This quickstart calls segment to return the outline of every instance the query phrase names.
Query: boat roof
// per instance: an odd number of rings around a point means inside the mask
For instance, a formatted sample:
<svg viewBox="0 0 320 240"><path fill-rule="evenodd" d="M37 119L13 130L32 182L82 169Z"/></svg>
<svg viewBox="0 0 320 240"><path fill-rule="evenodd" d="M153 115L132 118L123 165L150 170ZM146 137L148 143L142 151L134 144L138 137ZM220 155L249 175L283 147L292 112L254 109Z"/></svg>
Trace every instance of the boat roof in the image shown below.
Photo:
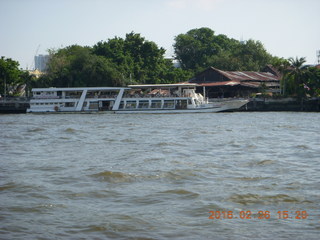
<svg viewBox="0 0 320 240"><path fill-rule="evenodd" d="M175 84L155 84L135 85L128 85L128 87L82 87L62 88L58 88L54 87L46 88L34 88L33 87L32 92L48 92L67 91L81 91L85 90L92 91L99 91L114 90L118 90L123 89L128 90L134 88L168 88L187 87L195 87L198 85L194 83L177 83Z"/></svg>
<svg viewBox="0 0 320 240"><path fill-rule="evenodd" d="M129 88L169 88L186 87L195 87L198 85L194 83L178 83L176 84L153 84L137 85L128 85Z"/></svg>
<svg viewBox="0 0 320 240"><path fill-rule="evenodd" d="M32 92L48 92L65 91L81 91L85 90L92 91L99 91L112 90L129 89L131 88L121 87L83 87L65 88L58 88L52 87L50 88L34 88L33 87Z"/></svg>

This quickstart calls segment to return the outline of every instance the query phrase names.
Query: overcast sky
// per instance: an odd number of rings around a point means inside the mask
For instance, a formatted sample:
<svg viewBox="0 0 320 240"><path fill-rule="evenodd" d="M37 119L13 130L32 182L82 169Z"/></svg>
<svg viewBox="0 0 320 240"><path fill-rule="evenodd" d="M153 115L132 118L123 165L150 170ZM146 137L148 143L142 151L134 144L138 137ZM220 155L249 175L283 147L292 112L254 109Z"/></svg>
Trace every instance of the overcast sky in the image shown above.
<svg viewBox="0 0 320 240"><path fill-rule="evenodd" d="M107 40L116 36L124 38L126 33L134 32L139 33L148 40L153 41L159 46L167 50L166 56L173 56L173 45L175 36L195 28L208 27L214 30L216 34L224 34L231 38L242 40L252 39L261 41L269 53L273 55L286 58L293 57L306 57L308 63L313 64L317 62L316 51L320 49L320 0L0 0L0 55L19 61L21 68L31 68L34 64L34 54L47 54L47 49L64 47L74 44L92 46L99 41Z"/></svg>

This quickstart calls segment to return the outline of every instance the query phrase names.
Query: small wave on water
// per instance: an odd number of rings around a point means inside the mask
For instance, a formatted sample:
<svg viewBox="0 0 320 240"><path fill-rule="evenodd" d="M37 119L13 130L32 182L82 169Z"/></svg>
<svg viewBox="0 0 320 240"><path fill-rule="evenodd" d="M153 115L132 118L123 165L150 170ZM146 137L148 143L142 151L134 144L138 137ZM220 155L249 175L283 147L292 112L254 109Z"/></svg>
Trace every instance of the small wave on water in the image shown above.
<svg viewBox="0 0 320 240"><path fill-rule="evenodd" d="M63 131L66 133L70 133L71 134L76 132L76 129L72 128L67 128Z"/></svg>
<svg viewBox="0 0 320 240"><path fill-rule="evenodd" d="M113 183L130 183L139 181L154 180L159 180L179 183L180 182L184 182L190 180L194 181L197 180L202 181L202 177L201 174L194 170L190 169L186 169L182 170L160 171L162 172L157 171L143 174L137 174L127 173L116 171L105 171L90 175L90 176L106 182Z"/></svg>
<svg viewBox="0 0 320 240"><path fill-rule="evenodd" d="M262 167L275 164L278 162L276 160L264 159L266 160L256 161L251 161L247 163L243 164L243 166L252 167Z"/></svg>
<svg viewBox="0 0 320 240"><path fill-rule="evenodd" d="M264 195L254 194L249 193L247 194L234 194L230 196L227 200L232 202L237 203L244 205L257 204L262 204L266 205L284 203L298 204L301 203L312 203L312 201L310 201L306 200L303 196L295 197L284 194L268 195L262 196Z"/></svg>
<svg viewBox="0 0 320 240"><path fill-rule="evenodd" d="M186 145L181 143L175 142L160 142L155 144L154 143L154 147L158 148L158 147L162 148L160 147L182 147Z"/></svg>
<svg viewBox="0 0 320 240"><path fill-rule="evenodd" d="M17 186L14 182L10 182L5 184L1 186L0 187L0 192L3 191L4 191L16 188Z"/></svg>
<svg viewBox="0 0 320 240"><path fill-rule="evenodd" d="M10 211L21 213L44 213L50 210L57 208L67 208L67 206L62 204L58 204L49 203L45 204L44 204L32 206L14 206L9 208Z"/></svg>
<svg viewBox="0 0 320 240"><path fill-rule="evenodd" d="M104 181L112 183L118 183L133 182L135 179L134 175L121 172L105 171L94 174L90 176L97 178L101 181Z"/></svg>
<svg viewBox="0 0 320 240"><path fill-rule="evenodd" d="M38 127L34 128L31 128L27 130L27 132L32 133L45 131L46 129Z"/></svg>
<svg viewBox="0 0 320 240"><path fill-rule="evenodd" d="M200 196L198 193L193 192L183 189L172 189L174 190L169 190L161 192L158 192L157 195L163 196L167 195L168 196L179 197L183 199L192 199L196 198Z"/></svg>
<svg viewBox="0 0 320 240"><path fill-rule="evenodd" d="M171 182L180 183L184 183L187 181L196 181L197 179L201 181L202 181L202 178L195 170L191 169L178 169L169 171L165 172L162 172L158 174L157 173L158 178Z"/></svg>
<svg viewBox="0 0 320 240"><path fill-rule="evenodd" d="M153 224L148 221L142 219L138 217L135 217L131 215L119 214L110 214L108 219L105 223L93 224L92 223L74 226L73 228L83 233L100 233L108 238L121 239L128 239L128 235L123 233L130 233L131 236L130 239L143 240L149 240L157 238L145 237L142 236L146 234L150 235L155 227ZM71 230L70 233L73 233L77 231Z"/></svg>
<svg viewBox="0 0 320 240"><path fill-rule="evenodd" d="M24 193L29 193L38 192L42 190L42 187L36 185L32 185L15 182L9 182L0 186L0 192L4 192L9 191L7 192Z"/></svg>
<svg viewBox="0 0 320 240"><path fill-rule="evenodd" d="M310 149L310 147L306 145L300 144L302 145L297 145L296 148L301 150L305 150Z"/></svg>
<svg viewBox="0 0 320 240"><path fill-rule="evenodd" d="M236 177L233 179L240 181L251 181L249 182L254 181L258 181L270 179L270 178L258 176L259 177Z"/></svg>

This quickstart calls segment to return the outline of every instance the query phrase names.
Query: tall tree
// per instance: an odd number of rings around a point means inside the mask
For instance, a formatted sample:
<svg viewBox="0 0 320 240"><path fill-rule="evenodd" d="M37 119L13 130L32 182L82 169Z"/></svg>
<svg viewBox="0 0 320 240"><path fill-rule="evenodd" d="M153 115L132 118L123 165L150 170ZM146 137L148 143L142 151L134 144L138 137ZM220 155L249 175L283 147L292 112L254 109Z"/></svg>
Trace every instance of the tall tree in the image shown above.
<svg viewBox="0 0 320 240"><path fill-rule="evenodd" d="M22 80L21 76L22 72L19 68L19 63L9 58L1 57L0 62L0 93L4 95L8 95L9 93L9 89L13 88L17 85L22 83Z"/></svg>
<svg viewBox="0 0 320 240"><path fill-rule="evenodd" d="M236 51L235 52L235 57L239 59L239 62L241 62L241 66L239 70L246 71L250 70L251 71L259 71L263 68L269 63L271 62L272 58L272 57L265 49L263 45L260 41L255 41L251 39L243 43L239 44Z"/></svg>
<svg viewBox="0 0 320 240"><path fill-rule="evenodd" d="M307 91L307 94L313 97L320 97L320 69L315 67L310 67L312 68L308 68L308 70L306 73L306 77L307 81L304 87Z"/></svg>
<svg viewBox="0 0 320 240"><path fill-rule="evenodd" d="M288 72L287 73L288 83L288 87L289 93L302 97L305 95L304 84L306 81L306 76L307 69L302 67L304 66L303 65L306 61L307 60L303 57L299 58L297 56L294 60L294 58L289 58L288 60L290 64L290 67Z"/></svg>
<svg viewBox="0 0 320 240"><path fill-rule="evenodd" d="M52 52L48 66L48 73L39 80L46 86L67 87L100 86L113 86L119 84L119 79L120 77L116 69L116 65L110 61L100 56L94 55L91 48L87 47L82 47L77 45L74 45L61 49L56 52Z"/></svg>
<svg viewBox="0 0 320 240"><path fill-rule="evenodd" d="M109 41L99 42L93 46L93 53L97 55L102 56L116 64L123 83L131 84L138 83L166 83L169 81L175 82L180 81L186 81L189 75L173 68L172 62L164 58L165 49L159 47L153 42L147 40L139 34L132 32L126 35L125 39L117 37L107 40Z"/></svg>
<svg viewBox="0 0 320 240"><path fill-rule="evenodd" d="M283 58L273 57L271 64L271 65L277 69L280 75L280 92L282 95L286 95L287 93L288 78L288 74L287 74L290 68L290 64L288 60Z"/></svg>
<svg viewBox="0 0 320 240"><path fill-rule="evenodd" d="M266 51L262 43L258 41L250 40L245 42L241 42L223 35L215 35L213 30L206 28L201 28L199 29L193 29L184 34L180 34L176 37L174 46L176 57L179 61L184 69L188 69L194 71L195 73L201 71L205 68L212 66L224 70L259 71L272 60L272 56Z"/></svg>
<svg viewBox="0 0 320 240"><path fill-rule="evenodd" d="M208 67L208 58L218 53L221 47L215 42L215 38L214 31L208 28L202 28L198 29L193 29L189 31L185 34L179 34L175 39L174 48L176 57L181 64L183 69L190 69L195 71Z"/></svg>

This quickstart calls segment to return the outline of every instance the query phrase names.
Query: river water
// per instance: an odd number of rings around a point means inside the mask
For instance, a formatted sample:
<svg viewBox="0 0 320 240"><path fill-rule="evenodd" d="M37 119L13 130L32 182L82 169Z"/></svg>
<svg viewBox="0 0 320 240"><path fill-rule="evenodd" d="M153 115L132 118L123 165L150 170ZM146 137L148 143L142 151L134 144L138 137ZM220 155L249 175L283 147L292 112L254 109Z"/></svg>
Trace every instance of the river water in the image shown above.
<svg viewBox="0 0 320 240"><path fill-rule="evenodd" d="M0 115L0 239L320 239L320 113L266 112L250 113L144 115L82 114L42 114Z"/></svg>

